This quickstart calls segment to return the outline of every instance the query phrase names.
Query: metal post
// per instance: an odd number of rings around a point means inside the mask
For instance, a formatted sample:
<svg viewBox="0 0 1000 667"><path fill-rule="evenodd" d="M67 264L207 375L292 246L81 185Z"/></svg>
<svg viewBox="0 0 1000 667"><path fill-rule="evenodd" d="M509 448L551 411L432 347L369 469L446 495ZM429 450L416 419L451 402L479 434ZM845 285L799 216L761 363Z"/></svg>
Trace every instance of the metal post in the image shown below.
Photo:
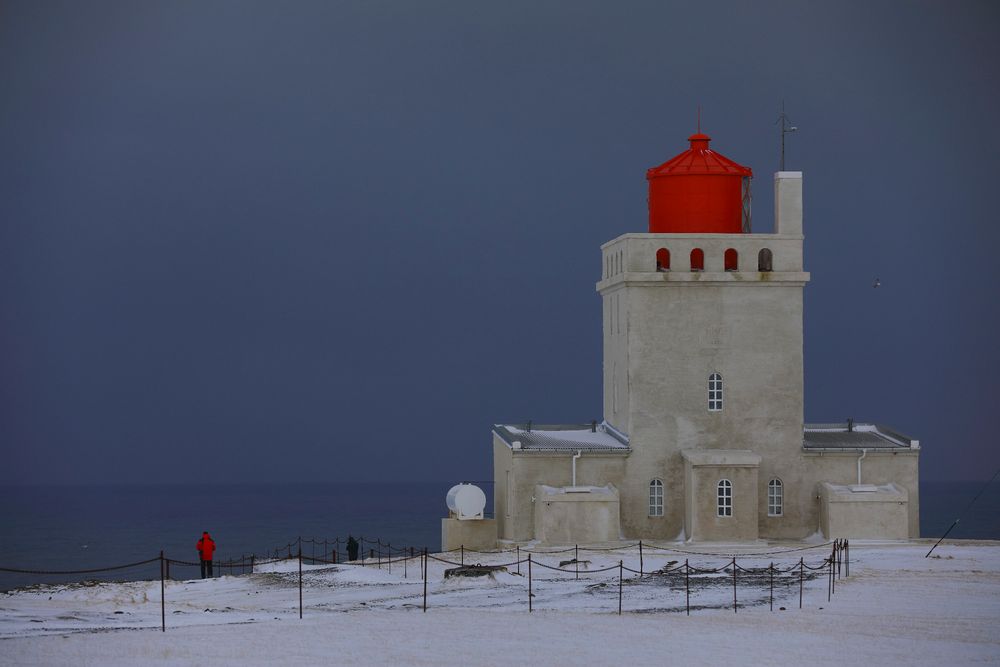
<svg viewBox="0 0 1000 667"><path fill-rule="evenodd" d="M529 584L528 591L529 613L532 612L532 571L532 556L529 552L528 559L528 572Z"/></svg>
<svg viewBox="0 0 1000 667"><path fill-rule="evenodd" d="M642 576L644 571L643 550L643 545L641 539L639 542L640 564L640 576Z"/></svg>
<svg viewBox="0 0 1000 667"><path fill-rule="evenodd" d="M770 601L769 603L770 611L773 611L773 604L774 582L774 565L772 561L769 566L770 584Z"/></svg>
<svg viewBox="0 0 1000 667"><path fill-rule="evenodd" d="M803 599L803 569L804 565L802 556L800 558L800 586L799 607L801 610Z"/></svg>
<svg viewBox="0 0 1000 667"><path fill-rule="evenodd" d="M461 554L461 565L464 566L464 544L462 544L461 546L460 544Z"/></svg>
<svg viewBox="0 0 1000 667"><path fill-rule="evenodd" d="M845 552L846 568L846 576L850 576L849 568L850 566L850 550L849 539L845 539L845 548L846 554Z"/></svg>
<svg viewBox="0 0 1000 667"><path fill-rule="evenodd" d="M516 545L517 574L520 574L520 563L521 559L520 558L520 554L519 545Z"/></svg>
<svg viewBox="0 0 1000 667"><path fill-rule="evenodd" d="M250 560L250 574L252 575L254 572L255 559L255 555L251 553Z"/></svg>
<svg viewBox="0 0 1000 667"><path fill-rule="evenodd" d="M404 557L403 561L404 565L404 579L408 578L407 577L407 564L409 559L405 555L405 549L404 552ZM411 554L412 552L412 547L411 549Z"/></svg>
<svg viewBox="0 0 1000 667"><path fill-rule="evenodd" d="M689 582L690 568L689 563L687 558L685 561L685 576L686 598L686 613L689 617L690 613L690 587Z"/></svg>
<svg viewBox="0 0 1000 667"><path fill-rule="evenodd" d="M423 565L422 569L423 577L423 611L426 612L427 608L427 578L428 580L427 571L427 549L425 546L423 553Z"/></svg>
<svg viewBox="0 0 1000 667"><path fill-rule="evenodd" d="M579 577L579 564L578 543L575 546L575 552L574 559L576 572L575 577L577 580Z"/></svg>
<svg viewBox="0 0 1000 667"><path fill-rule="evenodd" d="M734 555L732 562L733 572L733 585L734 607L734 613L738 612L737 611L737 584L736 577L737 573L736 568L736 559Z"/></svg>
<svg viewBox="0 0 1000 667"><path fill-rule="evenodd" d="M166 565L165 562L164 553L161 549L160 556L161 601L161 624L162 632L165 632L165 569Z"/></svg>
<svg viewBox="0 0 1000 667"><path fill-rule="evenodd" d="M302 585L302 559L301 546L298 552L299 591L300 620L303 616L303 608Z"/></svg>
<svg viewBox="0 0 1000 667"><path fill-rule="evenodd" d="M828 603L831 599L833 582L833 566L834 560L832 556L828 559Z"/></svg>
<svg viewBox="0 0 1000 667"><path fill-rule="evenodd" d="M622 596L623 574L623 562L621 559L619 562L619 597L618 614L621 615L622 613Z"/></svg>

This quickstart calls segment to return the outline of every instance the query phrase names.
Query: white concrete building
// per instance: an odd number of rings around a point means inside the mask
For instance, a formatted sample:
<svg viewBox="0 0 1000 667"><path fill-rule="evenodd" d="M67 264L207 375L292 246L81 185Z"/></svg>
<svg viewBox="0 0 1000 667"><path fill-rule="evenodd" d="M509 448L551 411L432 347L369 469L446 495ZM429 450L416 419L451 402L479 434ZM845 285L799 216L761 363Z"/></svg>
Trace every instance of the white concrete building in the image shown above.
<svg viewBox="0 0 1000 667"><path fill-rule="evenodd" d="M918 442L889 428L872 424L803 424L803 291L811 276L803 268L802 172L776 172L774 234L749 233L749 170L708 149L709 137L699 134L690 137L691 149L646 174L650 182L650 233L629 233L603 244L599 291L603 309L603 422L579 425L494 425L495 523L499 540L580 543L626 538L738 541L803 538L822 530L828 537L918 537Z"/></svg>

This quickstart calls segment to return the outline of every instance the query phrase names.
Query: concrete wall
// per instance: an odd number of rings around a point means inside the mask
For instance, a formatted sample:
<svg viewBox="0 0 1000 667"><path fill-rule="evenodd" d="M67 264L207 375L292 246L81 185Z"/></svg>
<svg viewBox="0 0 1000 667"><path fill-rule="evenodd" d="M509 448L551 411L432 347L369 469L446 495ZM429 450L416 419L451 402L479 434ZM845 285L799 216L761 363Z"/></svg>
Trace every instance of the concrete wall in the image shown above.
<svg viewBox="0 0 1000 667"><path fill-rule="evenodd" d="M750 452L721 452L710 462L689 450L684 456L684 467L687 492L685 502L687 508L685 529L688 539L696 541L750 541L758 539L758 471L759 457ZM732 483L732 515L719 517L718 512L718 484L724 478Z"/></svg>
<svg viewBox="0 0 1000 667"><path fill-rule="evenodd" d="M892 484L877 486L877 491L852 493L846 485L818 484L821 507L821 526L823 534L829 539L839 538L858 539L905 539L909 538L908 523L908 500L906 491Z"/></svg>
<svg viewBox="0 0 1000 667"><path fill-rule="evenodd" d="M497 546L497 521L489 519L478 519L460 520L452 518L443 518L442 523L442 550L446 551L463 546L468 549L487 551L495 550Z"/></svg>
<svg viewBox="0 0 1000 667"><path fill-rule="evenodd" d="M539 485L535 487L534 522L535 538L543 543L555 545L582 544L592 544L619 540L620 535L619 512L619 499L617 491L610 485L586 492L570 492L563 488Z"/></svg>

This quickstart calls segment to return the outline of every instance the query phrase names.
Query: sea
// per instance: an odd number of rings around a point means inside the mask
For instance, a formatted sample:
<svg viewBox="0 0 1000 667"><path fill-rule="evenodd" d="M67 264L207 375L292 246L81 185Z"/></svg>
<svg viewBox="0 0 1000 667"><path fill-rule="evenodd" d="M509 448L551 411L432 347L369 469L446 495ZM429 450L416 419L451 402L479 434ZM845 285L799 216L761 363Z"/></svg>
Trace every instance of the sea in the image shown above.
<svg viewBox="0 0 1000 667"><path fill-rule="evenodd" d="M217 544L216 560L263 558L297 553L300 542L304 557L328 555L338 537L341 555L348 535L364 540L366 552L380 542L393 548L440 549L441 520L447 513L445 496L452 483L421 483L265 484L223 485L7 486L0 488L0 568L32 571L28 573L0 572L0 591L34 584L104 580L159 579L159 562L108 572L57 575L44 572L99 569L159 558L161 551L171 560L198 562L195 545L204 530L210 532ZM1000 483L1000 479L983 489L985 482L921 482L921 537L938 538L960 517L948 539L1000 539ZM169 575L177 580L200 576L197 567L173 564ZM969 504L979 491L983 493L970 509ZM488 498L493 489L484 484Z"/></svg>

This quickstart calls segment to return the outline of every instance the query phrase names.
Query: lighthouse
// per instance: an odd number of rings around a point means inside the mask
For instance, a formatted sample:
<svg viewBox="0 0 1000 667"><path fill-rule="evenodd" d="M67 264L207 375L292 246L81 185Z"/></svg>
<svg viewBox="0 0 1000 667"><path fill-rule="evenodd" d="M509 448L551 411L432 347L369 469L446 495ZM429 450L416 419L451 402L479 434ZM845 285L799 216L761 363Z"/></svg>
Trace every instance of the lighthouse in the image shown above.
<svg viewBox="0 0 1000 667"><path fill-rule="evenodd" d="M627 233L601 245L601 274L596 286L602 304L603 420L578 424L495 424L493 428L494 504L498 540L573 544L628 538L738 543L766 539L802 539L821 530L828 537L905 538L919 536L918 471L919 441L875 422L804 424L803 297L811 276L803 266L803 174L795 170L774 173L774 224L771 232L754 231L751 216L751 169L713 149L711 137L698 131L684 151L648 171L648 230Z"/></svg>

